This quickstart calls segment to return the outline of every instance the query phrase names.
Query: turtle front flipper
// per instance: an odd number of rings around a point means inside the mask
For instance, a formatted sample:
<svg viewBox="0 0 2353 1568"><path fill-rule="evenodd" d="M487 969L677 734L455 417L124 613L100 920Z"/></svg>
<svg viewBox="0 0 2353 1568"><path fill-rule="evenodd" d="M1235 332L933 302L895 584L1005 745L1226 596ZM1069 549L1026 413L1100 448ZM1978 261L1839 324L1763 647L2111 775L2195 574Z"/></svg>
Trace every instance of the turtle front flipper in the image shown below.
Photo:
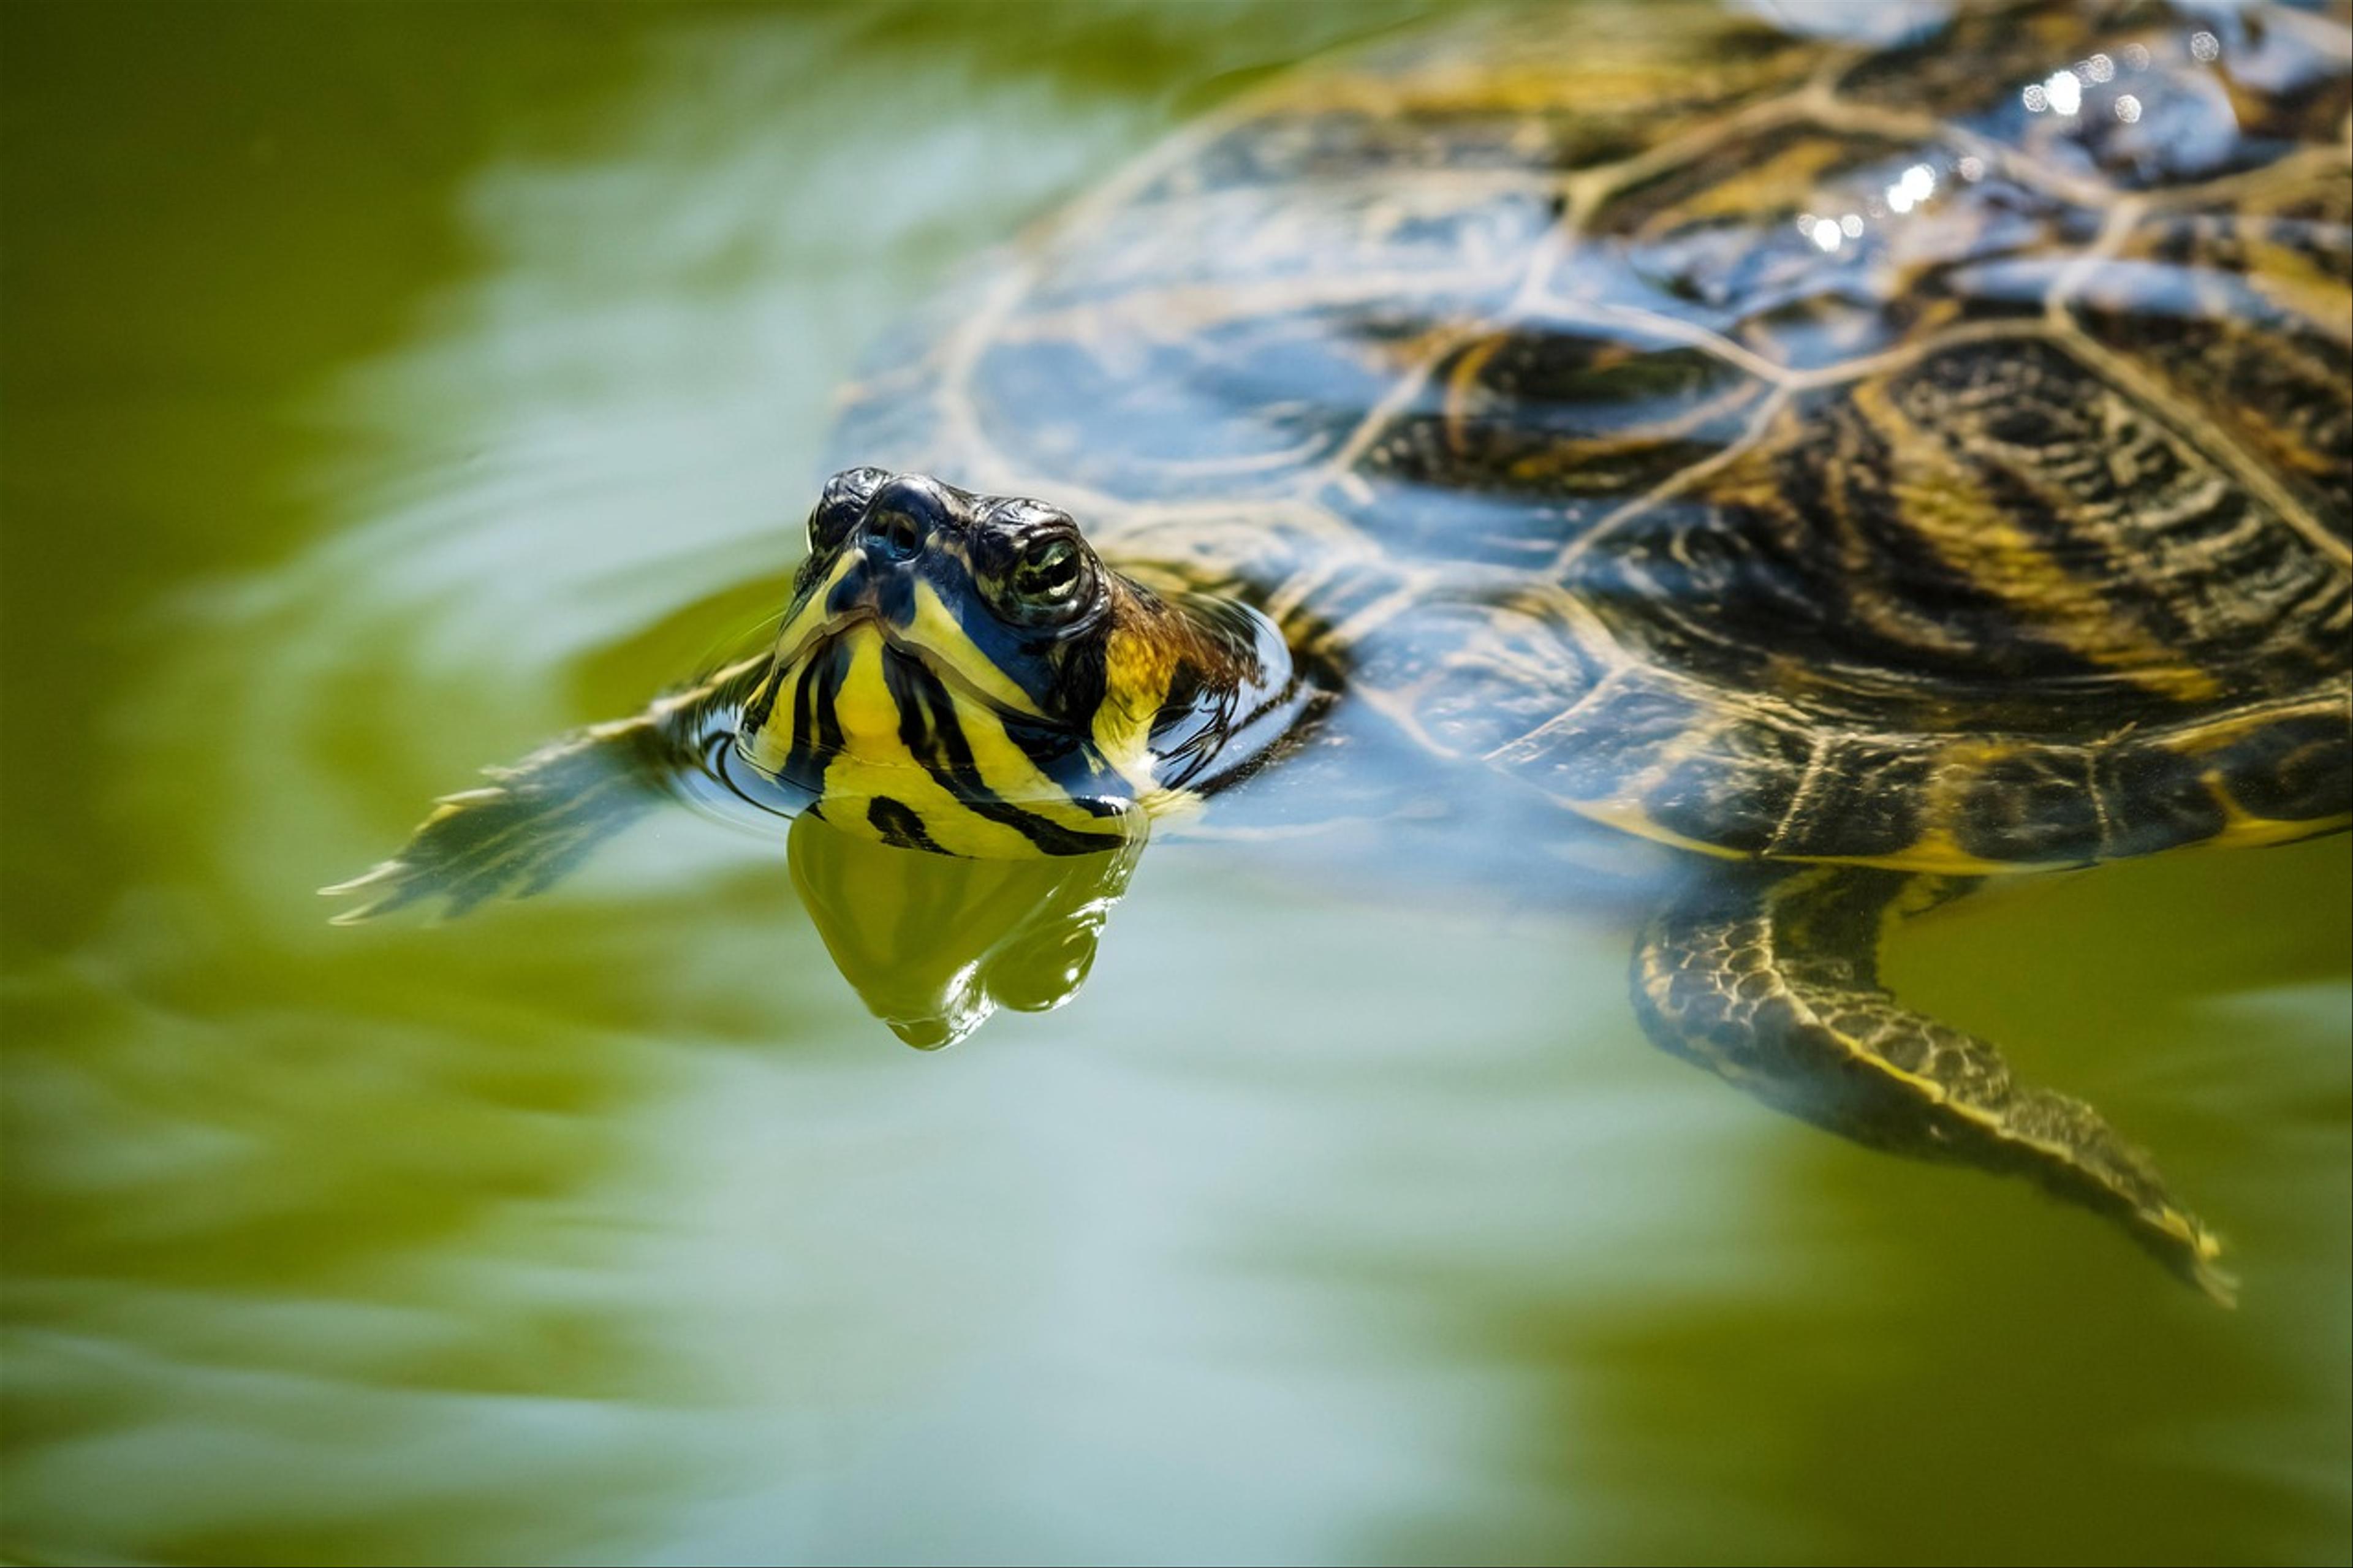
<svg viewBox="0 0 2353 1568"><path fill-rule="evenodd" d="M635 716L586 728L555 741L513 765L489 770L489 784L442 798L397 855L354 879L320 889L324 895L363 900L332 918L335 924L355 924L416 902L440 899L447 915L461 914L491 897L526 898L551 886L649 808L674 796L676 781L706 764L705 751L714 736L733 737L732 721L770 665L765 654L723 669L698 686L663 697Z"/></svg>
<svg viewBox="0 0 2353 1568"><path fill-rule="evenodd" d="M1662 1047L1709 1068L1770 1104L1874 1149L2029 1176L2051 1193L2114 1218L2170 1268L2226 1305L2232 1300L2234 1282L2215 1266L2217 1238L2172 1198L2152 1164L2083 1101L2020 1084L1992 1045L1905 1008L1877 980L1878 948L1889 916L1912 900L1930 901L1955 889L1952 880L1843 867L1755 869L1705 879L1649 923L1636 947L1633 996L1646 1030Z"/></svg>

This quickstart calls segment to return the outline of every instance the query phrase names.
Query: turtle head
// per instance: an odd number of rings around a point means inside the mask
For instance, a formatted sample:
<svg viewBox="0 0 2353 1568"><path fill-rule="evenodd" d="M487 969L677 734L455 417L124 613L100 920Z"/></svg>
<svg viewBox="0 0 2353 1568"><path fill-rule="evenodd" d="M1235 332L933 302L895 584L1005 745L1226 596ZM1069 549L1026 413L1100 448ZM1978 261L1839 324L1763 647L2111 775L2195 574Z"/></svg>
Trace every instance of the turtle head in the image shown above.
<svg viewBox="0 0 2353 1568"><path fill-rule="evenodd" d="M888 842L983 858L1109 849L1219 782L1284 730L1305 698L1280 635L1247 605L1165 584L1157 591L1105 565L1068 513L1039 500L976 495L924 476L861 467L834 476L809 513L808 549L766 678L744 707L736 753L798 808Z"/></svg>

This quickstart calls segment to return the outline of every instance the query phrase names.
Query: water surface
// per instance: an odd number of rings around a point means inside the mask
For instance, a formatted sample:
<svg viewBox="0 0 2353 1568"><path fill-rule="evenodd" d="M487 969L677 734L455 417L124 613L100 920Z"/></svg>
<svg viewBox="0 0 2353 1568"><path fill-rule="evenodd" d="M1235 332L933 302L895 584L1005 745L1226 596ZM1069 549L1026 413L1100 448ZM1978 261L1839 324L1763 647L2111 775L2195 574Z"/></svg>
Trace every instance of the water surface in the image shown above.
<svg viewBox="0 0 2353 1568"><path fill-rule="evenodd" d="M2245 1305L2218 1311L2094 1221L1998 1181L1879 1159L1778 1118L1646 1047L1623 999L1634 902L1378 876L1379 848L1155 845L1107 928L1088 989L1055 1014L1001 1017L952 1052L911 1052L865 1011L796 899L785 847L678 812L638 829L557 893L453 923L330 930L311 890L386 851L429 798L565 725L624 710L775 609L836 384L865 342L971 257L1265 68L1407 17L1407 6L814 8L97 5L8 8L0 407L5 407L5 1548L26 1560L1320 1560L2344 1561L2353 1458L2353 1020L2348 841L2111 867L1962 905L1897 939L1891 976L1915 1004L2003 1042L2024 1071L2100 1103L2232 1241Z"/></svg>

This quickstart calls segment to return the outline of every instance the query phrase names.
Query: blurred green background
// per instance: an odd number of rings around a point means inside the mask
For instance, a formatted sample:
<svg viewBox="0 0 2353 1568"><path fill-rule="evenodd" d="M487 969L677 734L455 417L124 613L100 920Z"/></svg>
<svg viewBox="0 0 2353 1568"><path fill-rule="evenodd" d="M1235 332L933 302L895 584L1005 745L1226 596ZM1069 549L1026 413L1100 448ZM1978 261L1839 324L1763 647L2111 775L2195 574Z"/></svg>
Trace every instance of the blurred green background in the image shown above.
<svg viewBox="0 0 2353 1568"><path fill-rule="evenodd" d="M1873 1157L1778 1118L1645 1047L1623 1001L1631 910L1311 876L1329 859L1181 845L1147 854L1080 999L931 1057L899 1046L838 976L792 892L782 844L672 813L547 898L448 924L329 930L311 891L388 850L427 799L565 725L624 710L755 619L796 550L831 388L867 341L970 258L1267 68L1410 18L1411 6L1028 4L836 7L17 3L0 8L0 724L5 724L5 1318L0 1546L15 1561L1545 1561L2344 1562L2353 1458L2348 843L2125 865L1970 902L1900 937L1889 964L1913 1001L2006 1043L2026 1072L2098 1101L2232 1240L2246 1304L2220 1312L2095 1224L2007 1184Z"/></svg>

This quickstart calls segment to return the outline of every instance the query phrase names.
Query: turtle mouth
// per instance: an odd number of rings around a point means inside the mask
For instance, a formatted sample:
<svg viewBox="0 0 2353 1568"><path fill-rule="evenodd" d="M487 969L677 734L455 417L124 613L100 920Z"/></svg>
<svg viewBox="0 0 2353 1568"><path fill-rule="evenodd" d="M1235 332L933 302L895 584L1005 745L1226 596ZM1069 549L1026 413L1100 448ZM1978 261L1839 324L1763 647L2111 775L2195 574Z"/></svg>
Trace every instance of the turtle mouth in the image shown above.
<svg viewBox="0 0 2353 1568"><path fill-rule="evenodd" d="M982 708L1005 721L1032 726L1051 721L1035 709L1010 703L964 669L949 652L932 646L908 627L895 624L872 605L858 605L811 629L777 658L777 669L791 671L836 649L849 650L861 635L873 637L881 643L885 658L908 661L944 686L959 706L969 704Z"/></svg>

